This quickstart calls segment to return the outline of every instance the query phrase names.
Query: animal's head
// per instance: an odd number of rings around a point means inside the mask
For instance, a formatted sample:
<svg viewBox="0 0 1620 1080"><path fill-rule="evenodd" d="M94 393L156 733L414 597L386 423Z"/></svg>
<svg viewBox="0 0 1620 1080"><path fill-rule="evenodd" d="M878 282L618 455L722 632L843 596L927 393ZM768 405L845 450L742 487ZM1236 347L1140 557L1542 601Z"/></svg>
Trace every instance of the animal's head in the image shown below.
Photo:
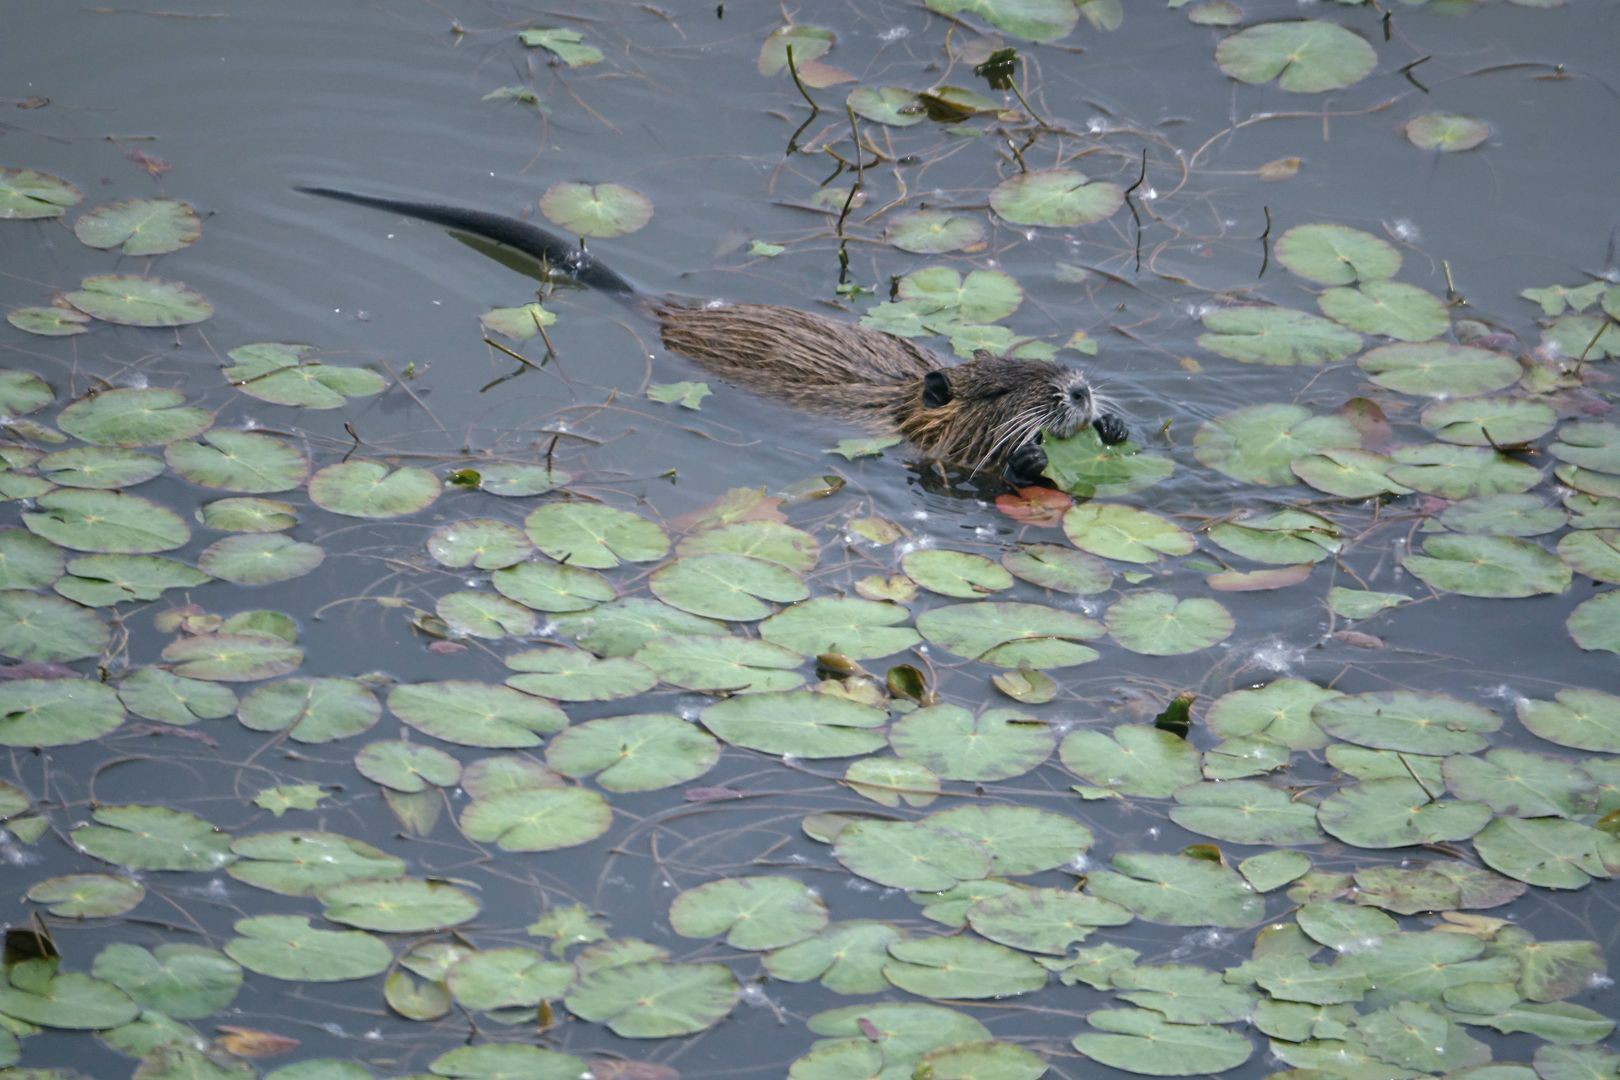
<svg viewBox="0 0 1620 1080"><path fill-rule="evenodd" d="M955 403L959 410L982 404L997 421L997 442L1005 436L1013 447L1027 441L1043 428L1060 438L1068 438L1097 419L1101 413L1093 391L1083 372L1046 361L996 357L981 349L968 363L928 373L923 382L923 403L926 408L939 408Z"/></svg>

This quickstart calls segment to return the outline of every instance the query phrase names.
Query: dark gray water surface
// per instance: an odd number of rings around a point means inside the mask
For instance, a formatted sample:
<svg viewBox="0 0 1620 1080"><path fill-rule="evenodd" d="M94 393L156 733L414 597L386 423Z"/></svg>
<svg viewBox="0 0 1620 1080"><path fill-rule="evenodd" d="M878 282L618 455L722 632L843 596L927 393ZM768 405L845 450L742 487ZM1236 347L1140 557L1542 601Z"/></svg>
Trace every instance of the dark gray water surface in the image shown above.
<svg viewBox="0 0 1620 1080"><path fill-rule="evenodd" d="M1535 343L1535 306L1517 297L1527 287L1580 283L1605 270L1617 203L1620 6L1582 0L1549 11L1503 3L1392 8L1391 41L1373 8L1247 0L1244 23L1314 16L1349 25L1379 49L1376 73L1346 90L1308 96L1233 83L1211 59L1221 35L1158 3L1130 0L1118 31L1081 27L1056 45L1020 45L1036 110L1079 135L1048 132L1023 153L1031 168L1062 164L1129 186L1146 147L1140 270L1129 211L1076 229L1012 227L984 211L986 191L1019 168L994 120L978 138L861 123L896 158L865 169L866 200L848 218L850 277L878 295L840 302L835 217L811 202L849 145L840 86L811 91L827 107L784 154L807 109L789 81L756 73L758 47L784 14L770 3L595 3L546 7L468 2L174 2L107 9L52 0L11 0L0 33L0 96L45 107L0 109L0 164L59 174L85 191L83 207L159 194L191 202L205 217L197 245L151 261L150 275L183 280L214 303L209 321L177 332L102 325L80 338L46 339L0 325L0 366L38 372L64 403L100 385L177 387L219 412L218 425L293 433L321 467L350 451L434 470L554 457L580 492L667 522L741 486L775 490L828 473L848 481L836 496L787 510L824 545L811 595L835 595L866 574L899 572L894 551L839 540L844 521L867 513L899 523L916 540L995 556L1015 539L1063 542L1058 530L1022 527L981 498L938 490L899 448L851 464L824 451L855 431L720 384L698 413L647 402L644 385L706 376L659 345L653 324L602 295L565 289L549 300L556 360L481 391L517 365L480 341L479 313L533 300L534 281L455 242L437 227L295 193L312 182L532 217L537 196L556 180L615 181L643 191L657 209L646 229L591 248L650 292L858 312L887 293L889 278L928 264L1006 268L1027 290L1013 331L1059 342L1083 328L1100 347L1084 364L1117 400L1143 442L1177 461L1174 477L1125 500L1186 523L1309 498L1307 489L1244 486L1196 463L1189 448L1200 423L1245 404L1292 400L1323 413L1372 388L1352 362L1321 369L1235 365L1195 346L1204 307L1237 297L1314 311L1313 290L1272 261L1261 278L1262 230L1328 220L1389 237L1406 255L1401 280L1444 295L1446 265L1471 314ZM703 781L769 795L740 802L683 805L678 788L615 798L616 826L599 841L551 854L483 856L444 819L430 838L406 838L351 759L360 741L397 737L390 715L365 738L303 747L217 720L199 727L218 743L127 737L33 754L16 747L0 775L31 793L55 828L32 844L0 843L5 921L26 920L25 890L50 875L106 869L65 840L95 803L161 803L199 814L232 834L317 827L365 839L408 860L411 874L474 882L484 911L468 935L482 945L534 943L521 932L545 907L577 901L682 959L727 962L749 990L727 1020L690 1039L637 1042L565 1016L549 1033L462 1017L414 1025L387 1010L380 981L298 986L250 974L232 1009L206 1021L272 1030L302 1040L292 1057L352 1058L384 1077L415 1073L466 1040L529 1041L574 1053L664 1061L689 1077L780 1077L813 1043L806 1016L853 1002L816 985L760 981L754 955L673 935L665 912L676 893L719 877L792 873L817 888L836 918L884 918L923 928L912 901L848 874L798 824L819 809L873 809L837 781L844 762L790 762L733 749ZM1562 620L1600 587L1578 574L1567 595L1498 601L1443 594L1360 627L1381 641L1374 650L1328 638L1327 584L1355 584L1328 562L1301 588L1221 595L1203 586L1207 566L1164 565L1149 587L1223 599L1238 631L1219 647L1160 659L1099 642L1100 662L1057 672L1063 695L1036 715L1060 723L1144 722L1183 689L1202 700L1288 674L1348 690L1438 690L1512 714L1511 700L1573 686L1620 689L1614 653L1574 648ZM502 681L508 643L437 653L392 598L426 609L470 575L435 567L421 551L428 530L458 516L521 518L535 503L453 491L416 518L373 523L307 508L296 536L327 548L315 574L258 590L211 582L188 595L209 612L275 608L298 619L306 675ZM85 925L53 919L67 969L83 970L107 941L224 943L234 918L318 909L214 875L155 873L137 915ZM828 61L869 86L983 85L960 58L944 78L947 22L914 3L816 3L791 14L839 34ZM412 379L328 413L280 408L232 392L217 373L227 350L258 340L316 343L325 359ZM146 273L148 260L87 249L59 222L0 222L0 295L6 309L46 303L90 273ZM1172 852L1203 839L1169 824L1162 799L1079 803L1057 761L983 794L1081 816L1099 834L1091 866L1121 850ZM1057 1076L1117 1075L1075 1055L1068 1041L1109 995L1055 982L1039 995L968 1008L999 1037L1038 1051ZM1344 508L1360 533L1342 561L1372 588L1427 595L1397 559L1420 536L1414 504L1393 503L1375 528L1367 508ZM1506 912L1545 937L1596 938L1613 957L1614 887L1601 881L1576 894L1534 889ZM881 243L888 217L921 204L961 208L989 222L989 248L974 255L912 256ZM1222 968L1248 955L1250 937L1137 923L1093 935L1165 960ZM22 1064L119 1077L134 1066L83 1033L54 1032L24 1039ZM1409 146L1400 125L1434 110L1487 118L1493 134L1480 150L1439 155ZM515 33L535 24L576 27L608 57L588 68L551 67ZM160 660L155 618L178 593L121 609L130 667ZM323 809L272 819L249 800L278 782L334 785ZM1000 704L986 668L934 652L949 701ZM707 699L664 692L635 707L619 702L567 706L573 722L630 712L697 710ZM169 476L139 490L185 515L217 495ZM1503 1061L1528 1060L1538 1041L1472 1029ZM1312 852L1319 869L1350 869L1365 853L1332 843ZM481 98L512 83L531 85L550 110ZM1254 170L1287 156L1302 160L1294 179L1264 183ZM1383 394L1393 422L1414 427L1420 403ZM1314 783L1332 771L1296 752L1293 778ZM1264 1076L1274 1068L1256 1032L1257 1055L1231 1075ZM958 25L950 47L982 56L983 36ZM1574 1001L1612 1013L1612 993L1600 984ZM753 239L788 245L774 260L748 256ZM1596 376L1587 401L1599 413L1613 394ZM1086 283L1066 283L1058 262L1091 269ZM1497 742L1534 743L1509 722ZM150 177L133 150L168 164Z"/></svg>

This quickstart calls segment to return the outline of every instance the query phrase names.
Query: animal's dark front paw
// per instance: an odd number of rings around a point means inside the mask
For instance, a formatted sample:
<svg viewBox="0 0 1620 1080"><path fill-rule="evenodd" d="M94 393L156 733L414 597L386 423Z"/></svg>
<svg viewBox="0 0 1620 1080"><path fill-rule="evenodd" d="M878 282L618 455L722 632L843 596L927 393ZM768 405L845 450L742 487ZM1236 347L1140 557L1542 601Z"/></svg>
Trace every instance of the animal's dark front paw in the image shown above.
<svg viewBox="0 0 1620 1080"><path fill-rule="evenodd" d="M1038 442L1032 440L1018 447L1010 456L1002 478L1013 487L1023 487L1038 484L1042 478L1042 474L1048 463L1047 455Z"/></svg>
<svg viewBox="0 0 1620 1080"><path fill-rule="evenodd" d="M1102 442L1106 445L1113 445L1125 441L1129 436L1129 428L1116 414L1104 414L1094 421L1093 426Z"/></svg>

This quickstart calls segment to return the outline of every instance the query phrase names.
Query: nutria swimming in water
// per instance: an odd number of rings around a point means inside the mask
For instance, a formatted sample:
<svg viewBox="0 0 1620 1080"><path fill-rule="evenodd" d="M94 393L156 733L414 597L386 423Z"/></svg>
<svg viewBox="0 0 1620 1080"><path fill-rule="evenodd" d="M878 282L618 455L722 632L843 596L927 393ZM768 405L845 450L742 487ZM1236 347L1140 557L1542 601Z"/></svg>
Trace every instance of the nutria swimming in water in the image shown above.
<svg viewBox="0 0 1620 1080"><path fill-rule="evenodd" d="M1039 482L1048 459L1039 442L1043 429L1065 439L1091 423L1104 443L1122 442L1129 432L1117 415L1102 413L1083 373L1051 362L992 356L982 350L966 363L954 364L906 339L795 309L750 303L691 306L648 296L582 249L528 222L488 212L379 197L320 187L299 187L299 191L375 208L434 223L516 250L586 285L651 313L659 322L664 345L736 385L805 409L833 414L879 433L903 435L933 460L976 472L990 465L1015 487Z"/></svg>

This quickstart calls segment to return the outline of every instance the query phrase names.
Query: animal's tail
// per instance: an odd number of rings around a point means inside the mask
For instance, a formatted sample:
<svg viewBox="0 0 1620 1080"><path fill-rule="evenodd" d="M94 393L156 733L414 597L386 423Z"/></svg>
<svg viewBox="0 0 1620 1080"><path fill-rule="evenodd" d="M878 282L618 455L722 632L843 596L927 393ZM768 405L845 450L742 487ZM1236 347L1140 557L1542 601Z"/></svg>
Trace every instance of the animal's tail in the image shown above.
<svg viewBox="0 0 1620 1080"><path fill-rule="evenodd" d="M624 302L634 301L641 296L640 291L626 279L596 260L586 250L528 222L504 215L434 203L425 203L368 195L318 186L298 186L297 191L387 211L436 224L499 244L545 263L588 287L605 292Z"/></svg>

